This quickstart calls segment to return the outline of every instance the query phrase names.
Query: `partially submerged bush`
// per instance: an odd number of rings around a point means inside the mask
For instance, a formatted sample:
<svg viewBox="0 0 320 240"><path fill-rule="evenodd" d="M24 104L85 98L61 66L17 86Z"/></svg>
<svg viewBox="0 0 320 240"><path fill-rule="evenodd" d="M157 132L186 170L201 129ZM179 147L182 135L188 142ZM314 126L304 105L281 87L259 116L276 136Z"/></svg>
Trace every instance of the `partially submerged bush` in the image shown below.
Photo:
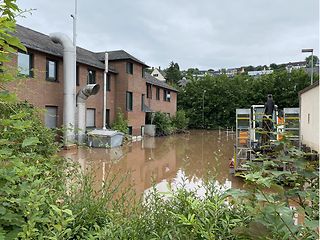
<svg viewBox="0 0 320 240"><path fill-rule="evenodd" d="M117 112L116 118L113 124L112 125L112 129L115 130L119 131L125 134L128 134L128 122L125 118L123 113L121 109L119 108Z"/></svg>
<svg viewBox="0 0 320 240"><path fill-rule="evenodd" d="M173 125L177 132L183 132L188 128L189 120L186 116L185 111L181 110L179 110L175 113L177 114L171 118L172 122Z"/></svg>
<svg viewBox="0 0 320 240"><path fill-rule="evenodd" d="M159 136L163 136L171 134L175 131L174 125L173 127L170 117L168 115L168 114L161 112L156 112L153 119L153 124L156 125L156 135Z"/></svg>

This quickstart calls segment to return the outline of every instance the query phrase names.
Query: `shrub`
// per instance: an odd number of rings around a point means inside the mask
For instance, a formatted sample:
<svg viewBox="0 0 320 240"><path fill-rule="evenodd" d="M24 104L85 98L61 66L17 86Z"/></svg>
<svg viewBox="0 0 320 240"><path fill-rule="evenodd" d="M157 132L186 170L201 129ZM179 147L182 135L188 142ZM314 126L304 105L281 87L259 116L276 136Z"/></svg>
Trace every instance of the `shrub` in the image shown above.
<svg viewBox="0 0 320 240"><path fill-rule="evenodd" d="M124 115L121 109L119 108L117 112L117 115L115 120L113 124L112 125L112 129L115 130L122 132L126 134L128 134L128 123L126 119L125 120Z"/></svg>
<svg viewBox="0 0 320 240"><path fill-rule="evenodd" d="M154 116L153 123L155 126L156 124L156 135L159 136L163 136L171 134L175 131L175 129L172 124L170 117L165 113L161 112L156 112Z"/></svg>
<svg viewBox="0 0 320 240"><path fill-rule="evenodd" d="M181 110L179 110L175 113L177 114L171 118L172 122L173 125L177 132L182 132L186 130L188 126L189 120L186 116L185 111Z"/></svg>

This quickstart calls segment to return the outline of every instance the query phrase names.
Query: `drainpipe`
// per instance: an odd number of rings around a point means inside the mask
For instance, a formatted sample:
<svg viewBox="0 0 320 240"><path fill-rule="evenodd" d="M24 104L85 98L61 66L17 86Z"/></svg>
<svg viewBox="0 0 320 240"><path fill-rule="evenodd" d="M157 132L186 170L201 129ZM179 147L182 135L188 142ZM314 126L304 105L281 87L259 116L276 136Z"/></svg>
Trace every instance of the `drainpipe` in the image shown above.
<svg viewBox="0 0 320 240"><path fill-rule="evenodd" d="M78 117L78 144L84 144L86 127L86 105L85 103L89 96L97 94L100 88L101 87L97 84L89 84L86 86L78 92L77 97Z"/></svg>
<svg viewBox="0 0 320 240"><path fill-rule="evenodd" d="M74 143L75 137L74 133L75 121L75 111L76 107L75 105L76 85L75 70L74 72L75 66L75 48L72 42L68 36L62 33L53 33L49 35L53 42L62 44L63 48L63 67L64 71L63 75L64 83L64 95L63 116L64 138L64 146L68 147Z"/></svg>
<svg viewBox="0 0 320 240"><path fill-rule="evenodd" d="M103 94L103 121L102 125L104 130L106 130L106 115L107 101L106 103L107 95L107 91L106 86L107 82L108 66L108 54L109 53L105 52L105 66L104 77Z"/></svg>

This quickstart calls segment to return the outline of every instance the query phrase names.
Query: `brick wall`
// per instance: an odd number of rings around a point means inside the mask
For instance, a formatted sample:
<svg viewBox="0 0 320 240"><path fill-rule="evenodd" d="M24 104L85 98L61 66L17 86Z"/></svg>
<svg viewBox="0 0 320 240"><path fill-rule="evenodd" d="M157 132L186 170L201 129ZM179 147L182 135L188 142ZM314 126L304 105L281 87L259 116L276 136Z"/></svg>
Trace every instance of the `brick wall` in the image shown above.
<svg viewBox="0 0 320 240"><path fill-rule="evenodd" d="M116 69L119 74L110 73L110 85L111 91L107 91L107 109L109 109L110 119L111 124L116 116L117 109L120 108L123 112L133 130L133 135L141 135L141 128L145 123L145 113L141 109L141 100L142 94L145 94L145 104L155 111L162 111L174 115L176 111L177 96L176 92L171 91L171 101L167 102L163 100L163 88L160 89L160 100L156 100L156 87L152 85L152 99L148 99L146 95L146 79L142 77L142 65L137 63L133 62L133 74L126 73L126 60L119 61L110 61L110 66ZM47 106L54 106L58 107L57 125L62 127L63 121L63 91L64 87L63 74L63 65L62 58L57 57L33 50L28 51L33 54L34 70L34 78L22 79L9 83L7 87L9 91L14 91L20 100L26 100L35 106L43 109ZM89 97L86 103L86 108L92 108L96 109L95 124L97 128L101 128L103 119L103 69L89 68L96 71L96 83L100 85L100 91L95 95ZM46 58L56 60L58 64L58 82L46 81ZM79 68L79 86L77 86L77 92L87 84L88 65L82 64L78 64ZM133 93L133 111L126 111L126 92L129 91ZM17 58L15 55L9 65L13 67L17 67Z"/></svg>
<svg viewBox="0 0 320 240"><path fill-rule="evenodd" d="M171 95L170 102L164 101L164 96L163 98L164 92L164 88L159 87L160 89L159 100L156 99L156 92L157 86L153 86L151 87L152 91L152 100L151 98L147 98L146 100L146 104L154 111L159 111L167 113L170 113L170 116L174 116L176 114L177 102L177 92L173 91L170 91L170 97Z"/></svg>
<svg viewBox="0 0 320 240"><path fill-rule="evenodd" d="M34 72L34 78L29 78L19 79L16 81L12 82L7 85L7 89L16 93L18 99L23 101L25 100L37 107L43 109L47 106L53 106L58 107L57 125L62 127L63 121L63 99L64 95L63 92L64 88L63 73L63 65L62 58L59 58L35 51L29 50L28 52L33 54ZM90 67L96 71L96 83L100 85L100 89L97 95L91 96L88 99L86 103L86 107L96 109L96 127L102 128L103 94L103 70ZM110 74L111 78L110 80L111 84L111 91L107 93L107 106L110 110L110 122L114 121L115 115L114 107L115 99L115 74ZM49 58L57 61L58 65L58 81L54 82L48 81L46 79L46 61ZM87 84L87 73L89 65L79 64L79 85L76 89L76 93ZM13 67L17 67L17 56L14 56L9 66Z"/></svg>

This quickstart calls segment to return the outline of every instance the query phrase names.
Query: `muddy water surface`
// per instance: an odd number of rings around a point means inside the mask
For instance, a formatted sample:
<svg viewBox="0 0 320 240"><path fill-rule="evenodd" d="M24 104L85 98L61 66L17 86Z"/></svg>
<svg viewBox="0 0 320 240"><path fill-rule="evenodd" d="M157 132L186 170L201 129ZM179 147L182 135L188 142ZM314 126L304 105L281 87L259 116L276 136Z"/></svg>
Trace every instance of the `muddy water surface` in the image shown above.
<svg viewBox="0 0 320 240"><path fill-rule="evenodd" d="M63 151L62 155L79 162L82 168L93 172L95 177L95 181L98 185L115 174L119 176L125 176L129 171L130 173L125 181L127 185L131 184L135 189L138 195L142 195L150 190L152 182L156 183L156 187L161 191L166 191L169 185L174 187L184 182L186 188L193 188L201 184L203 180L209 176L214 176L221 186L228 188L232 187L237 188L242 186L242 180L234 177L229 174L229 161L233 156L234 135L227 132L194 130L187 134L178 134L173 136L154 138L145 138L141 141L129 143L125 146L112 149L82 148L72 151Z"/></svg>

